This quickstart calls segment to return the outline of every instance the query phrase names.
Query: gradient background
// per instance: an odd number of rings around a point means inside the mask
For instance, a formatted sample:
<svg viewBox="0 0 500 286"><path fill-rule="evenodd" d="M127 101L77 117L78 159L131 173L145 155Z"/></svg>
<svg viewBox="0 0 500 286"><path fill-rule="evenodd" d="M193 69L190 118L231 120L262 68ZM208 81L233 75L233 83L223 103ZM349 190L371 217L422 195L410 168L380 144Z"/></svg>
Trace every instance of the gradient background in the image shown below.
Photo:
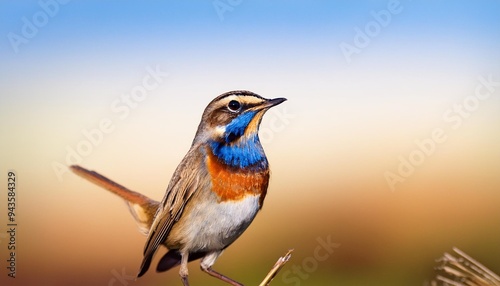
<svg viewBox="0 0 500 286"><path fill-rule="evenodd" d="M23 16L31 21L43 9L37 1L1 1L0 6L0 184L0 234L5 233L7 169L16 169L18 180L17 279L8 279L5 264L7 257L5 240L0 242L0 280L3 285L181 285L176 269L159 275L151 271L138 281L116 280L116 273L135 275L141 262L144 239L121 200L67 171L60 181L53 169L54 161L66 165L67 150L86 140L81 131L95 129L103 118L110 118L115 128L79 162L83 166L97 171L134 190L160 201L173 171L189 147L205 105L218 94L235 89L247 89L268 97L288 97L288 101L267 114L262 124L262 140L274 173L264 208L247 232L219 259L214 268L248 285L257 285L280 255L295 247L293 257L271 285L426 285L434 276L435 260L455 245L499 274L500 268L500 86L454 129L442 115L474 94L481 76L500 81L500 1L400 1L401 10L348 63L339 46L343 42L353 45L357 27L363 30L374 19L371 13L387 9L388 1L233 1L234 7L219 17L212 1L134 1L74 1L59 6L56 14L15 52L7 36L11 32L22 36ZM386 171L398 173L399 157L408 158L418 147L414 141L428 139L435 128L441 128L447 137L393 192L383 176ZM112 103L141 83L149 65L170 75L122 120L110 107ZM327 259L310 265L320 238L341 244ZM200 272L196 262L189 265L192 285L225 285ZM309 271L293 284L283 275L304 264Z"/></svg>

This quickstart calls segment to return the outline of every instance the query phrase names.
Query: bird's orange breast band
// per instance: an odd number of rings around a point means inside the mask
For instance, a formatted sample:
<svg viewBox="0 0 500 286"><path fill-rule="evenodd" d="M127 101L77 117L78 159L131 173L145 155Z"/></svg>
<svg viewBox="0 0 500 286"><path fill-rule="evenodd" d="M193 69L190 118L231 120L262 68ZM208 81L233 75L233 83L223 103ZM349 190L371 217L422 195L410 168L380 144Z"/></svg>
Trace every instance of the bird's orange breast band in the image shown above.
<svg viewBox="0 0 500 286"><path fill-rule="evenodd" d="M206 160L207 168L211 177L212 189L217 195L220 201L237 201L242 199L248 195L260 195L259 203L261 206L267 191L269 176L269 170L257 171L257 172L241 170L236 170L219 161L215 155L208 149L208 155Z"/></svg>

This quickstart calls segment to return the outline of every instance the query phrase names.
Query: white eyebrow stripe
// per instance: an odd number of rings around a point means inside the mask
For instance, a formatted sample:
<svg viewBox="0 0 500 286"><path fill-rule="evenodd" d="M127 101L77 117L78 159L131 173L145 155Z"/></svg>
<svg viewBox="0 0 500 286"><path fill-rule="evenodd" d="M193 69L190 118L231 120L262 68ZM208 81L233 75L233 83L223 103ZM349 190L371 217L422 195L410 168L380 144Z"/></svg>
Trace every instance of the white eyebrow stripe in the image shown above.
<svg viewBox="0 0 500 286"><path fill-rule="evenodd" d="M230 101L235 100L236 100L245 105L254 105L259 104L265 101L264 99L253 96L245 95L231 95L221 99L220 102L221 105L227 105Z"/></svg>

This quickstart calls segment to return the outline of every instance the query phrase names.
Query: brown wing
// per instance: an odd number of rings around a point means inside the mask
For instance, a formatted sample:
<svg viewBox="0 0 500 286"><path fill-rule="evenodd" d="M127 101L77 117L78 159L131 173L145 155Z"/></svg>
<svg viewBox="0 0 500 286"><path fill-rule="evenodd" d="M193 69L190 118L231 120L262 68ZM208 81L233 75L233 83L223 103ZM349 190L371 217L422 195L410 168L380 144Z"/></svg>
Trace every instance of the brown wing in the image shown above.
<svg viewBox="0 0 500 286"><path fill-rule="evenodd" d="M158 248L166 239L173 226L179 219L185 206L193 194L198 188L200 184L200 178L201 156L197 153L196 148L192 148L177 168L170 182L165 195L156 215L147 240L144 250L144 255L138 276L141 277L148 269L154 254Z"/></svg>

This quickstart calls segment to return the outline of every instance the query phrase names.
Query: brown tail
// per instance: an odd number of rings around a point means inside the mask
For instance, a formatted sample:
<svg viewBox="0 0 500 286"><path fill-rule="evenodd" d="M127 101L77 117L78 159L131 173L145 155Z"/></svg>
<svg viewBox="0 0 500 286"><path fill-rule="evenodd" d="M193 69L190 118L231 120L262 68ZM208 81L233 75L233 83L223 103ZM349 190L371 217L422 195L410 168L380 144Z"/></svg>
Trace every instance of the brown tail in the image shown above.
<svg viewBox="0 0 500 286"><path fill-rule="evenodd" d="M109 191L125 200L130 211L137 223L140 230L143 234L147 235L151 226L160 203L140 193L130 190L119 184L94 171L91 171L77 165L73 165L69 167L74 173L85 179Z"/></svg>

